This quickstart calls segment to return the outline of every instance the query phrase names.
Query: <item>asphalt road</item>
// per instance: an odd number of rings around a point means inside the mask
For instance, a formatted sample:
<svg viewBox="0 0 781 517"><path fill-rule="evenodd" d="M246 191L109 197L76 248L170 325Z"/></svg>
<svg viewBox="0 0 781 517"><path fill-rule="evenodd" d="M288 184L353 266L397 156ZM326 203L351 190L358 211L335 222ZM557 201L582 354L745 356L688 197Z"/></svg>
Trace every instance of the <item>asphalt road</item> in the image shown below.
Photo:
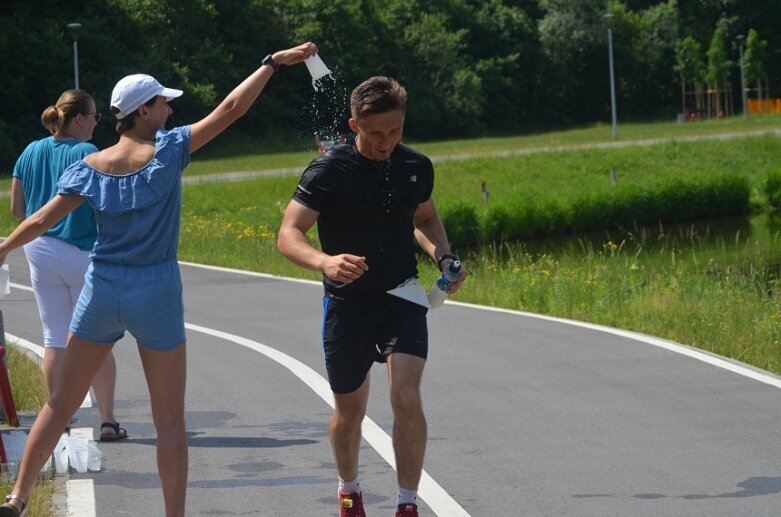
<svg viewBox="0 0 781 517"><path fill-rule="evenodd" d="M756 380L677 352L688 349L671 345L669 350L626 336L529 315L448 303L430 314L430 354L423 387L429 434L420 514L445 516L726 516L777 516L781 507L781 466L779 460L781 401L778 379L760 371ZM187 426L191 448L187 515L335 516L337 482L325 425L331 411L320 345L321 287L310 283L183 265L188 336ZM131 438L123 442L102 444L104 471L70 477L94 480L96 516L163 515L154 454L155 439L146 390L134 341L127 336L114 348L119 365L116 412ZM387 459L391 420L384 367L376 365L372 374L372 391L359 470L369 515L393 515L396 476ZM40 327L32 292L16 289L1 302L6 332L40 344ZM24 256L17 251L10 256L12 283L30 285ZM80 410L78 426L99 426L96 408Z"/></svg>

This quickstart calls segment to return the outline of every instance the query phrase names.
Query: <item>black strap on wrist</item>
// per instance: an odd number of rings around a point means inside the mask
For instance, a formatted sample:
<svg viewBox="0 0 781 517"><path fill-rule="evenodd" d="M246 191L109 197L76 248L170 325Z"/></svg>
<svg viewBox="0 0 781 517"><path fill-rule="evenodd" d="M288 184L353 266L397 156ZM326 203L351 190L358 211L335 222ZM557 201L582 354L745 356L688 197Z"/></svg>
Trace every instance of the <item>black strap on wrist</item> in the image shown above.
<svg viewBox="0 0 781 517"><path fill-rule="evenodd" d="M441 272L442 270L442 264L445 260L449 259L453 261L458 261L459 257L453 254L449 253L444 253L438 257L437 260L437 264Z"/></svg>
<svg viewBox="0 0 781 517"><path fill-rule="evenodd" d="M278 71L281 66L281 65L274 60L272 54L268 54L261 62L261 64L270 66L274 72Z"/></svg>

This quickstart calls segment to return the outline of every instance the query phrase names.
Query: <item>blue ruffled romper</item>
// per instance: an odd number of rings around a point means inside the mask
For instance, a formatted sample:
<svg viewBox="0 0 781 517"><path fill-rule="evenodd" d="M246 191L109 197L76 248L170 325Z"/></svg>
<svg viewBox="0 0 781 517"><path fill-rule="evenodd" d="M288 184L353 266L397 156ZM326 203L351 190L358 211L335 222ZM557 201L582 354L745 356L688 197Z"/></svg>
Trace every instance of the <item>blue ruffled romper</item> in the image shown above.
<svg viewBox="0 0 781 517"><path fill-rule="evenodd" d="M91 263L85 276L85 283L73 314L70 329L78 338L97 343L112 344L121 338L127 329L140 345L156 350L168 350L185 341L183 300L181 279L176 257L177 253L181 207L181 173L189 163L190 126L185 126L166 131L159 131L156 136L156 149L152 160L140 170L123 176L106 174L91 167L82 160L67 169L58 182L58 194L84 196L95 211L98 227L97 239L90 255Z"/></svg>

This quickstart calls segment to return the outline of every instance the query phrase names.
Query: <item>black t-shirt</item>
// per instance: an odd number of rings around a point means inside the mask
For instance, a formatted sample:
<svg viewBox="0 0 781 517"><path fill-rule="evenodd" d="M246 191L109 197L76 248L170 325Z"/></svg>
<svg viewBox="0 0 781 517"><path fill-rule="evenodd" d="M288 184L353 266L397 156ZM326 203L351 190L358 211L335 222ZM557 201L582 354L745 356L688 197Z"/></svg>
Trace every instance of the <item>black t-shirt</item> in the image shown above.
<svg viewBox="0 0 781 517"><path fill-rule="evenodd" d="M425 156L404 144L398 144L388 161L375 161L362 156L352 144L341 144L333 147L315 159L306 169L293 197L298 202L318 212L318 232L322 250L331 256L346 253L365 257L369 270L355 282L346 285L336 284L324 276L326 294L341 298L378 295L397 286L405 280L417 274L413 218L418 205L431 197L434 177L431 161Z"/></svg>

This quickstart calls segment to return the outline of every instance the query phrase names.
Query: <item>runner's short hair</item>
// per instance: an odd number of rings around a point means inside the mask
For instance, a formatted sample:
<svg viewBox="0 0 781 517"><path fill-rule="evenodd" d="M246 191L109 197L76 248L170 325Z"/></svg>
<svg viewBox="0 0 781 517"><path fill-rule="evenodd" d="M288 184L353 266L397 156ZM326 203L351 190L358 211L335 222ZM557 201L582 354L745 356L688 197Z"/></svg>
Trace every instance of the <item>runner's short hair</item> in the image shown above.
<svg viewBox="0 0 781 517"><path fill-rule="evenodd" d="M394 79L383 76L375 76L368 79L359 85L353 90L350 98L351 116L357 120L365 119L368 115L383 113L398 110L404 112L406 107L407 95L406 89Z"/></svg>

